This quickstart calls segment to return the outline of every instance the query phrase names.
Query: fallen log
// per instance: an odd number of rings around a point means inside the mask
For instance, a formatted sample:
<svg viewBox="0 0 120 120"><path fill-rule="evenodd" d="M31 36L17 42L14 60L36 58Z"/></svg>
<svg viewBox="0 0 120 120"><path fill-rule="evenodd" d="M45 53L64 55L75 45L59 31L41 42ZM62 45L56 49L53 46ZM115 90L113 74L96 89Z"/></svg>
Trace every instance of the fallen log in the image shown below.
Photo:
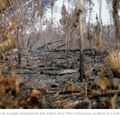
<svg viewBox="0 0 120 120"><path fill-rule="evenodd" d="M72 108L76 106L76 105L81 102L83 101L78 101L78 100L74 102L70 102L66 105L64 105L64 109Z"/></svg>
<svg viewBox="0 0 120 120"><path fill-rule="evenodd" d="M71 74L79 71L79 69L65 69L67 70L63 70L58 74L60 75L67 74Z"/></svg>
<svg viewBox="0 0 120 120"><path fill-rule="evenodd" d="M67 44L61 44L63 45L56 46L51 48L51 49L49 47L49 51L50 50L55 50L62 47L66 45Z"/></svg>
<svg viewBox="0 0 120 120"><path fill-rule="evenodd" d="M42 45L41 47L37 48L37 50L39 50L43 49L48 45L50 45L57 42L62 41L64 40L62 39L57 39L59 40L52 41L48 43Z"/></svg>

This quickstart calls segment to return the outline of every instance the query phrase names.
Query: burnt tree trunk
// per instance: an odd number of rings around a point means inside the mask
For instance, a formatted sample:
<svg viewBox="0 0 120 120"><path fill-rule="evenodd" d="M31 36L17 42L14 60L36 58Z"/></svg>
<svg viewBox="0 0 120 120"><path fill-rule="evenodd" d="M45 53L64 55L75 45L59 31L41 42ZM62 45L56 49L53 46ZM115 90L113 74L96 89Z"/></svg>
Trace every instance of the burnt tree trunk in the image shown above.
<svg viewBox="0 0 120 120"><path fill-rule="evenodd" d="M80 80L82 83L83 79L83 36L82 23L82 15L83 7L81 5L81 0L78 0L78 3L79 7L78 5L79 15L79 25L80 39L79 37L80 45Z"/></svg>
<svg viewBox="0 0 120 120"><path fill-rule="evenodd" d="M21 56L20 49L19 40L20 38L19 27L17 27L17 38L18 50L18 58L19 66L21 63Z"/></svg>

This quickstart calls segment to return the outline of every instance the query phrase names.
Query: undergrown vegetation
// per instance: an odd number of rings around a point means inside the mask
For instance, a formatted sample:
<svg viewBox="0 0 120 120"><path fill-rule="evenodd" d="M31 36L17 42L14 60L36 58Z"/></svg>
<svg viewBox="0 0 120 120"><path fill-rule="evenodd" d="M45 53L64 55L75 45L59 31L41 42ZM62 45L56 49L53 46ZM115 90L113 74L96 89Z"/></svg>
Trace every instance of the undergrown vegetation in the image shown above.
<svg viewBox="0 0 120 120"><path fill-rule="evenodd" d="M111 18L110 23L106 25L102 24L101 12L102 0L98 0L99 6L99 18L96 14L96 24L92 23L92 12L94 5L94 1L90 0L80 0L76 1L72 0L67 0L68 6L66 6L64 1L61 10L61 17L59 22L55 22L54 12L56 0L45 1L39 0L0 0L0 108L3 109L70 109L68 108L77 109L120 109L120 52L119 48L120 30L120 19L119 14L120 4L120 0L106 0ZM51 16L49 20L45 13L46 11L50 11ZM86 21L87 16L90 20Z"/></svg>

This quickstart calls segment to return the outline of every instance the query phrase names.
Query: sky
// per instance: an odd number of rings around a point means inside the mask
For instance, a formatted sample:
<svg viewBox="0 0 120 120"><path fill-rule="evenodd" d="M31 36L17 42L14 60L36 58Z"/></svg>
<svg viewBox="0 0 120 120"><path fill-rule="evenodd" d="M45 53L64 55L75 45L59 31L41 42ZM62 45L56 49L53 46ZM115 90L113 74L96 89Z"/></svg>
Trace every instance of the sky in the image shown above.
<svg viewBox="0 0 120 120"><path fill-rule="evenodd" d="M60 11L61 13L61 8L63 4L63 0L59 0L55 2L54 11L54 16L53 16L56 21L59 22L60 17L61 19L61 15ZM108 24L109 22L109 14L107 9L107 5L105 1L106 0L102 0L102 18L103 24ZM99 17L99 9L98 0L93 0L93 1L95 4L93 10L95 12L92 13L93 19L93 24L96 20L94 19L96 18L96 14L98 14ZM47 18L50 18L51 14L49 9L47 13L46 12ZM67 9L67 4L68 6L67 1L68 0L65 0L65 3L64 3Z"/></svg>

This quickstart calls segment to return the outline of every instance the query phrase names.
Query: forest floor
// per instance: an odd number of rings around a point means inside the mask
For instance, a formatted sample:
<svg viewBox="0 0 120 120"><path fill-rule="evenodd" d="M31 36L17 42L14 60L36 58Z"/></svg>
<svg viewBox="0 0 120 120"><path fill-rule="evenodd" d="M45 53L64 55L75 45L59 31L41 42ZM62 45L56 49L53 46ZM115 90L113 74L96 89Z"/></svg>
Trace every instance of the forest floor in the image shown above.
<svg viewBox="0 0 120 120"><path fill-rule="evenodd" d="M66 109L70 108L77 109L106 109L111 108L112 104L112 100L113 96L117 93L117 86L120 80L119 78L115 77L110 69L108 69L105 60L105 54L101 53L97 54L94 57L94 52L92 56L89 50L84 51L84 56L83 60L84 64L83 72L84 74L84 78L82 82L79 81L79 77L80 75L79 71L80 63L79 56L79 52L75 53L73 52L69 52L69 56L66 60L65 57L65 53L63 52L41 52L39 50L35 50L31 51L22 53L22 62L20 66L16 60L12 61L13 68L13 72L16 73L17 77L17 81L19 82L20 86L25 86L20 88L20 92L24 91L29 95L30 95L32 90L36 89L41 92L41 96L39 100L40 103L44 104L44 109ZM107 79L107 91L102 91L98 85L99 81L100 74L104 68L105 70L105 76ZM4 63L2 67L2 74L9 76L10 70L9 66L9 62L6 62L4 59ZM115 108L120 108L120 97L118 93L117 99L114 102ZM22 108L30 108L25 106ZM26 96L26 100L29 96Z"/></svg>

